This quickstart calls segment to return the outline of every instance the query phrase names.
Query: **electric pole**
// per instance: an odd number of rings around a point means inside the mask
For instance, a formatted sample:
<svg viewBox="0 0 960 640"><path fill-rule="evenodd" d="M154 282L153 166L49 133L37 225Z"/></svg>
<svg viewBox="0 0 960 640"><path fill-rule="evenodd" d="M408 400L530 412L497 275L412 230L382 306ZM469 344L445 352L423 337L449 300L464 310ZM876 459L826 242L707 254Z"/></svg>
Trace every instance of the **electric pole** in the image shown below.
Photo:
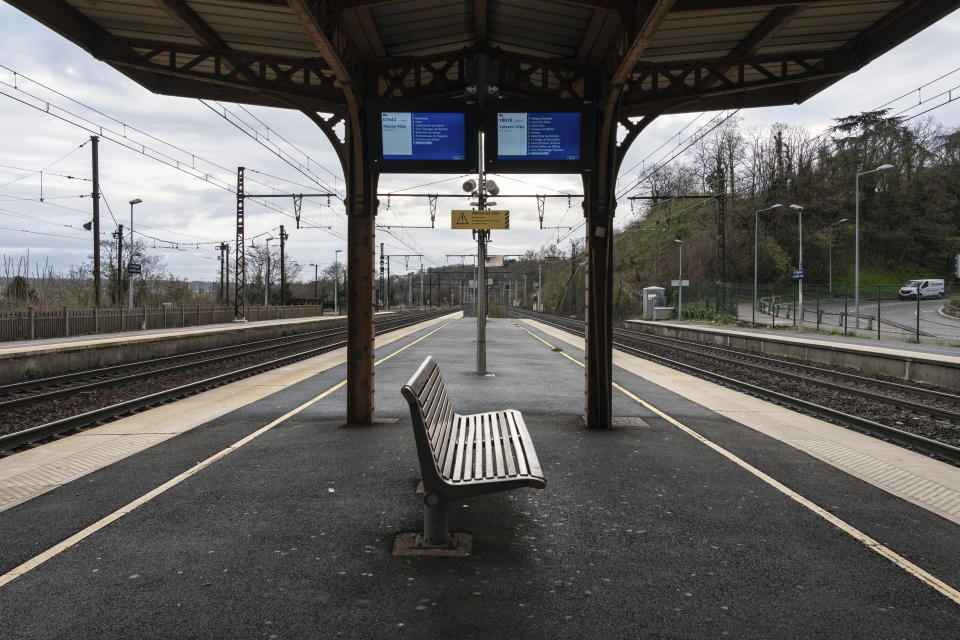
<svg viewBox="0 0 960 640"><path fill-rule="evenodd" d="M280 231L279 235L280 241L280 300L281 306L286 305L285 272L285 242L289 235L284 230L284 225L280 225Z"/></svg>
<svg viewBox="0 0 960 640"><path fill-rule="evenodd" d="M92 223L93 241L93 274L95 294L95 307L101 307L101 279L100 256L99 194L98 149L98 144L99 138L96 136L91 136L92 150L92 185L93 219Z"/></svg>
<svg viewBox="0 0 960 640"><path fill-rule="evenodd" d="M384 293L384 243L380 243L380 277L379 298L378 310L381 310L383 307Z"/></svg>
<svg viewBox="0 0 960 640"><path fill-rule="evenodd" d="M229 304L230 296L230 282L229 278L230 268L230 245L227 243L222 243L221 246L224 253L225 275L225 295L226 297L225 304Z"/></svg>
<svg viewBox="0 0 960 640"><path fill-rule="evenodd" d="M122 256L123 252L123 225L118 223L118 229L112 234L117 240L117 300L118 304L122 304L123 290L123 285L122 281L123 277L123 260Z"/></svg>

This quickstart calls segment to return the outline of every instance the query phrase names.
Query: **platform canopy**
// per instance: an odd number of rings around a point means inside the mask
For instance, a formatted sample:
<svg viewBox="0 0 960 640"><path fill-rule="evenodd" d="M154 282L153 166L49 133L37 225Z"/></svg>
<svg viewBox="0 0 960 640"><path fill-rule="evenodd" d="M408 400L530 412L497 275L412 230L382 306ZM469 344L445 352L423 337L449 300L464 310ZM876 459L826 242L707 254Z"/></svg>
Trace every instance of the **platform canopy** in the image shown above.
<svg viewBox="0 0 960 640"><path fill-rule="evenodd" d="M583 169L586 260L585 295L585 424L592 429L612 426L613 219L616 207L615 178L627 149L640 132L660 114L800 103L958 8L958 0L361 0L5 0L155 93L299 109L321 128L337 152L345 175L348 224L348 312L347 421L373 422L373 285L378 168L371 166L367 143L367 108L398 98L423 100L459 98L476 103L481 113L486 98L567 99L589 105L590 167ZM242 167L238 172L236 299L244 298Z"/></svg>
<svg viewBox="0 0 960 640"><path fill-rule="evenodd" d="M487 80L504 96L601 98L608 86L623 87L618 116L625 117L802 102L957 8L955 0L562 0L324 0L6 0L155 93L342 113L354 96L445 97L463 95L476 79L472 62L483 52L496 61Z"/></svg>

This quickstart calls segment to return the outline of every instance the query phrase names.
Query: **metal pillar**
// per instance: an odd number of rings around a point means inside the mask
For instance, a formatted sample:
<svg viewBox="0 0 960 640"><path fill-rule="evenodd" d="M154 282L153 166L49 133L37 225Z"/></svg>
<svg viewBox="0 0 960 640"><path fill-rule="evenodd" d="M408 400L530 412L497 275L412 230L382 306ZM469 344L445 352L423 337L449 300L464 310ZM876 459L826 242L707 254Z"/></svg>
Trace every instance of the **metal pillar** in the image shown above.
<svg viewBox="0 0 960 640"><path fill-rule="evenodd" d="M354 424L370 424L374 422L374 297L375 221L378 174L371 171L364 158L364 129L358 113L353 113L350 118L357 118L348 127L346 163L348 232L346 293L348 314L347 327L347 422Z"/></svg>
<svg viewBox="0 0 960 640"><path fill-rule="evenodd" d="M584 175L584 210L586 221L586 250L587 254L585 286L585 426L592 429L607 429L611 427L612 413L612 366L613 220L616 203L614 185L616 173L616 118L609 118L600 124L597 149L597 166L593 173Z"/></svg>
<svg viewBox="0 0 960 640"><path fill-rule="evenodd" d="M280 225L280 296L280 305L283 306L286 304L285 271L285 242L288 236L284 229L284 225Z"/></svg>
<svg viewBox="0 0 960 640"><path fill-rule="evenodd" d="M234 306L235 320L245 320L246 312L245 280L244 213L244 167L238 167L236 193L237 197L236 220L235 251L235 287Z"/></svg>
<svg viewBox="0 0 960 640"><path fill-rule="evenodd" d="M112 234L117 240L117 304L122 307L123 287L123 224L118 224L117 230Z"/></svg>
<svg viewBox="0 0 960 640"><path fill-rule="evenodd" d="M99 137L91 135L92 153L92 188L93 218L92 222L93 244L93 269L94 291L94 303L96 307L101 307L101 275L100 250L99 189L98 150Z"/></svg>

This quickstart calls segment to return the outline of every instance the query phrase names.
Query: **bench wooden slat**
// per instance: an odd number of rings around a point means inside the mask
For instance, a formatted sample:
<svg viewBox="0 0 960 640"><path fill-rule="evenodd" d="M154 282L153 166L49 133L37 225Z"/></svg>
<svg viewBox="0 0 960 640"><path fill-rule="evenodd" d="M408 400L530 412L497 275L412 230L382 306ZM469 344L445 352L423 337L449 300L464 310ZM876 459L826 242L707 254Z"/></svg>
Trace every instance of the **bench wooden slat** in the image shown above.
<svg viewBox="0 0 960 640"><path fill-rule="evenodd" d="M432 358L426 358L407 384L418 398L422 395L423 390L429 378L435 371L439 371L439 367Z"/></svg>
<svg viewBox="0 0 960 640"><path fill-rule="evenodd" d="M484 414L483 423L484 423L483 438L484 458L483 477L489 479L494 478L493 451L493 425L495 418L495 414Z"/></svg>
<svg viewBox="0 0 960 640"><path fill-rule="evenodd" d="M424 422L431 437L439 405L438 399L445 390L439 375L439 369L436 369L434 373L427 382L423 391L418 397L422 411L424 415Z"/></svg>
<svg viewBox="0 0 960 640"><path fill-rule="evenodd" d="M467 436L464 442L465 446L463 454L463 475L459 478L454 478L454 480L470 480L473 476L473 460L476 443L475 441L477 428L477 421L475 416L471 416L466 419Z"/></svg>
<svg viewBox="0 0 960 640"><path fill-rule="evenodd" d="M510 418L505 415L502 424L502 441L506 466L506 472L508 477L513 477L517 475L517 467L515 463L515 452L512 444Z"/></svg>
<svg viewBox="0 0 960 640"><path fill-rule="evenodd" d="M457 433L457 448L454 454L454 468L452 474L445 473L444 475L449 478L455 480L462 477L465 458L465 453L466 445L465 443L466 431L464 423L460 420L455 421Z"/></svg>
<svg viewBox="0 0 960 640"><path fill-rule="evenodd" d="M449 450L453 448L455 435L453 432L452 407L446 392L444 392L443 401L443 405L439 417L440 425L439 437L435 446L436 456L438 467L442 469L446 467L445 460L449 455Z"/></svg>
<svg viewBox="0 0 960 640"><path fill-rule="evenodd" d="M528 470L526 462L525 448L514 416L509 416L511 436L511 440L516 456L518 467L518 473L521 475L528 475Z"/></svg>
<svg viewBox="0 0 960 640"><path fill-rule="evenodd" d="M502 416L497 412L493 421L493 427L492 442L495 454L496 472L496 477L501 478L505 477L504 456L504 451L503 446L504 440L502 431L504 424Z"/></svg>
<svg viewBox="0 0 960 640"><path fill-rule="evenodd" d="M511 411L512 418L517 427L519 433L524 446L524 453L527 469L526 475L536 476L542 478L543 474L534 448L533 448L531 438L520 413L515 411Z"/></svg>

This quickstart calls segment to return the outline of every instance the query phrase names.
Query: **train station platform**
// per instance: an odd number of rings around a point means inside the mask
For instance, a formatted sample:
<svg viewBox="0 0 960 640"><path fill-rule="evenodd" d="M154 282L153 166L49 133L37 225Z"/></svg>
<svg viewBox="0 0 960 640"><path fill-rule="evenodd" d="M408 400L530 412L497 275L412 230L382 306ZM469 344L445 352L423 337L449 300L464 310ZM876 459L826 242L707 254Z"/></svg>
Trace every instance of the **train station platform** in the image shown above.
<svg viewBox="0 0 960 640"><path fill-rule="evenodd" d="M134 362L150 358L174 355L190 351L219 347L317 330L329 326L346 323L346 315L312 317L224 323L206 325L42 339L4 342L0 343L0 384L18 381L27 377L42 377L92 368Z"/></svg>
<svg viewBox="0 0 960 640"><path fill-rule="evenodd" d="M606 432L583 429L583 340L531 322L493 319L487 325L488 377L473 376L475 321L448 317L377 343L377 425L345 426L344 352L330 352L303 369L287 368L104 425L114 437L193 419L195 425L150 447L0 512L0 601L4 638L337 637L543 638L626 637L687 638L955 638L960 617L960 469L620 353L615 354L614 410L624 426ZM409 412L398 390L428 354L439 362L454 406L462 413L512 408L522 411L548 482L544 490L524 489L466 500L451 509L451 529L474 535L473 554L465 559L392 556L393 537L422 526L422 507L415 493L419 474ZM73 439L99 437L81 434L0 460L0 468ZM205 395L222 413L205 419L197 405Z"/></svg>
<svg viewBox="0 0 960 640"><path fill-rule="evenodd" d="M666 337L687 339L696 342L731 347L773 356L792 357L808 362L853 368L867 375L876 374L907 381L934 385L944 389L960 390L960 347L943 344L938 345L909 343L893 340L869 340L862 337L834 335L811 331L803 332L785 329L732 327L685 321L664 321L626 320L626 328Z"/></svg>

